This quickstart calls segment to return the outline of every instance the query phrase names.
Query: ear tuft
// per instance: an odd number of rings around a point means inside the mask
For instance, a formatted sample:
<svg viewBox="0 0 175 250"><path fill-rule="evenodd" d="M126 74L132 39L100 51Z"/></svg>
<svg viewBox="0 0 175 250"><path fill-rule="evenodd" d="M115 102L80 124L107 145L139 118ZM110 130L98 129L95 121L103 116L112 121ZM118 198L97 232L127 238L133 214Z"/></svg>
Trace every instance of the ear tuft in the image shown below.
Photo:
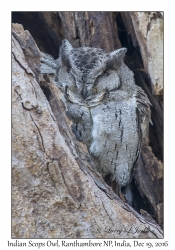
<svg viewBox="0 0 175 250"><path fill-rule="evenodd" d="M62 42L62 44L59 51L59 54L61 58L62 64L67 67L70 68L70 58L69 60L70 53L73 48L69 42L67 41L69 40L64 39Z"/></svg>
<svg viewBox="0 0 175 250"><path fill-rule="evenodd" d="M115 61L119 61L123 59L125 55L125 54L127 51L127 49L126 48L123 48L116 50L110 53L109 53L112 59L117 60Z"/></svg>
<svg viewBox="0 0 175 250"><path fill-rule="evenodd" d="M127 50L126 48L122 48L117 50L116 50L108 54L109 56L108 60L107 61L107 65L108 67L112 67L119 62L122 61L125 56L125 54Z"/></svg>

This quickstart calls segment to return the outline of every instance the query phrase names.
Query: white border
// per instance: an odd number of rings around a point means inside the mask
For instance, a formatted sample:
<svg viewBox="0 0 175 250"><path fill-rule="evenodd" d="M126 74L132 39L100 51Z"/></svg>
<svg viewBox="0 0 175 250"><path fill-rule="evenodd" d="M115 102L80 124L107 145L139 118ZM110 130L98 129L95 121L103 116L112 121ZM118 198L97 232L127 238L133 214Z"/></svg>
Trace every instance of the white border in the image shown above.
<svg viewBox="0 0 175 250"><path fill-rule="evenodd" d="M168 239L169 245L166 249L174 249L175 231L174 193L175 162L174 158L175 152L175 135L174 137L175 113L174 103L175 97L175 84L174 73L175 69L174 65L174 46L175 42L174 37L174 27L175 23L174 6L173 1L158 1L154 0L138 1L96 1L92 0L84 1L80 0L54 1L49 0L48 2L44 1L1 1L0 30L1 34L0 43L1 55L0 62L0 77L1 81L0 96L0 165L1 172L0 177L1 192L0 209L0 245L2 249L9 249L7 246L7 240L11 241L11 11L85 11L153 11L164 11L165 26L164 39L164 70L165 80L164 84L165 90L164 94L165 104L164 122L165 126L164 131L164 172L165 176L164 187L164 200L165 216L164 239L156 241L163 242ZM151 242L156 240L140 240L140 242ZM35 240L35 242L40 242L46 240ZM22 248L15 247L15 249L20 249ZM24 249L32 249L28 247ZM147 249L145 247L141 249Z"/></svg>

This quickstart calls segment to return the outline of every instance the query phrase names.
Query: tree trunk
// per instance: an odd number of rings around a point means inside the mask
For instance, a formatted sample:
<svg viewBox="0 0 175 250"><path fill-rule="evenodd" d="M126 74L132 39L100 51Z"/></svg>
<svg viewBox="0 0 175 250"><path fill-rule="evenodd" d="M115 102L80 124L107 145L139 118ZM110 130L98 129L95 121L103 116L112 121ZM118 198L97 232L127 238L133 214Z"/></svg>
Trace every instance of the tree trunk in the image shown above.
<svg viewBox="0 0 175 250"><path fill-rule="evenodd" d="M162 114L162 90L163 86L161 72L156 71L157 67L152 67L148 65L156 65L156 60L150 47L152 37L150 33L158 27L156 36L161 37L158 46L160 52L162 46L161 41L162 15L157 13L142 13L78 12L44 12L40 13L13 13L14 19L21 23L30 30L31 20L41 26L38 33L31 27L31 32L39 47L39 49L28 31L24 31L21 25L13 24L12 35L12 109L13 140L12 161L13 165L12 176L12 228L13 238L162 238L162 231L155 221L161 226L163 222L162 210L163 206L163 175L162 154L163 147L162 134L163 119ZM96 170L85 145L77 140L71 130L71 122L66 115L66 109L63 95L55 84L51 76L40 73L40 64L41 50L51 54L57 58L56 54L64 37L75 47L86 46L99 47L107 51L111 51L124 46L128 48L128 54L126 58L126 63L135 73L136 84L140 85L146 92L152 104L152 118L153 124L150 128L149 144L143 148L136 167L133 172L132 184L134 192L134 201L133 208L123 202L105 182L101 176ZM145 35L142 31L147 27L147 40L145 43ZM47 39L40 39L44 33ZM161 65L162 61L157 62Z"/></svg>

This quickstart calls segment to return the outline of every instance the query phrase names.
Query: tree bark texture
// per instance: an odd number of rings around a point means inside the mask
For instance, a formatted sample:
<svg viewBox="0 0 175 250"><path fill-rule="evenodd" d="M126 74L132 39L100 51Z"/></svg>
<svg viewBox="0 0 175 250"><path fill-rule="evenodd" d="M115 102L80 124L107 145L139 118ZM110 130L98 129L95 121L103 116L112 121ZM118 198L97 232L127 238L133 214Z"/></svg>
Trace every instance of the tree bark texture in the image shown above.
<svg viewBox="0 0 175 250"><path fill-rule="evenodd" d="M148 45L151 41L151 33L146 42L142 30L146 29L145 25L149 26L148 32L157 30L156 36L159 42L157 46L161 51L162 14L146 13L142 14L125 12L121 13L99 12L42 12L38 13L24 13L20 16L15 13L14 18L21 18L21 23L30 27L29 22L33 18L42 26L38 34L47 36L44 42L34 33L34 37L37 42L37 46L29 31L23 29L21 25L13 24L12 29L12 124L13 138L12 161L12 238L162 238L163 210L163 176L162 153L163 148L162 131L163 122L162 109L162 93L163 85L160 71L156 71L156 61ZM63 95L49 76L40 74L40 64L41 50L51 54L57 58L56 54L64 37L75 47L86 46L99 47L108 51L123 47L123 38L130 48L126 57L126 62L135 74L136 84L140 85L146 92L152 104L152 117L153 125L150 129L149 144L143 148L136 167L134 168L132 184L135 195L133 208L123 202L105 182L101 176L96 170L85 145L77 140L71 130L71 122L67 116ZM149 63L152 59L155 67L150 69ZM158 77L158 83L154 84L154 76ZM137 51L139 46L141 54ZM154 220L160 225L159 227Z"/></svg>
<svg viewBox="0 0 175 250"><path fill-rule="evenodd" d="M136 83L142 87L148 96L153 106L152 109L152 121L154 125L150 127L150 145L155 155L159 160L163 161L163 89L163 14L160 12L14 12L12 16L13 22L17 22L23 24L25 29L29 30L34 38L41 51L52 55L55 59L58 58L59 50L63 39L67 39L71 43L73 47L89 46L102 48L108 52L122 47L126 47L128 51L126 55L125 61L127 65L135 74Z"/></svg>

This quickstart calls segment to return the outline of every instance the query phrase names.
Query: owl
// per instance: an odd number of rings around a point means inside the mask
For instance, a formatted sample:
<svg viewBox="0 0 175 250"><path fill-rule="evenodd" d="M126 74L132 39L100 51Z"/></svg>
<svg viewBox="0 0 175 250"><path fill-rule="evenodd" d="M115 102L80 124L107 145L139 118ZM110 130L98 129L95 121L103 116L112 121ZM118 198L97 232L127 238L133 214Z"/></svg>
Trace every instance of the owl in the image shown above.
<svg viewBox="0 0 175 250"><path fill-rule="evenodd" d="M63 40L60 50L60 56L58 62L57 79L57 83L64 93L67 105L69 116L73 123L72 129L78 139L86 144L89 152L96 166L97 170L101 173L103 177L110 176L111 180L115 180L120 188L127 187L131 180L131 172L133 167L137 160L144 142L148 137L148 132L150 118L151 114L150 109L151 104L148 98L142 89L135 84L133 72L123 62L127 48L121 48L112 52L108 53L99 48L85 47L73 48L67 40ZM131 196L130 191L128 191L127 197ZM131 197L127 199L131 201Z"/></svg>

